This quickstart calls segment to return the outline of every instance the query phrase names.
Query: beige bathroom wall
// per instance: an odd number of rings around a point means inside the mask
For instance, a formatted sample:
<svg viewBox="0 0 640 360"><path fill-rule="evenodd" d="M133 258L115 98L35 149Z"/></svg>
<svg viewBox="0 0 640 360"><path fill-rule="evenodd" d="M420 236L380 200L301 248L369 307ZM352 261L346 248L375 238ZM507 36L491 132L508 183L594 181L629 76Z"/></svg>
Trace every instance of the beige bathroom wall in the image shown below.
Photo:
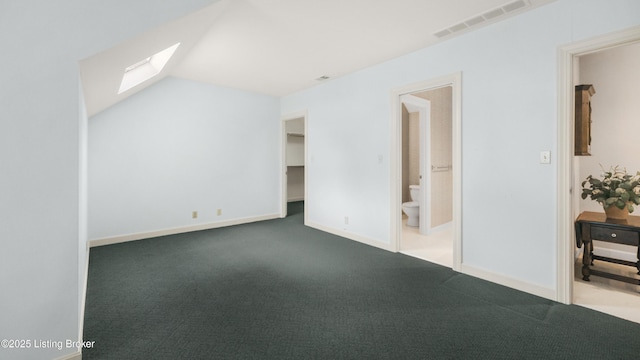
<svg viewBox="0 0 640 360"><path fill-rule="evenodd" d="M419 112L409 113L409 156L408 160L409 170L409 185L420 185L420 119Z"/></svg>
<svg viewBox="0 0 640 360"><path fill-rule="evenodd" d="M402 122L402 163L402 201L405 202L411 201L409 185L420 185L420 125L419 112L409 113L403 104Z"/></svg>
<svg viewBox="0 0 640 360"><path fill-rule="evenodd" d="M451 165L452 163L452 89L450 86L414 94L415 96L431 101L430 145L431 155L431 165L437 168L450 166L448 170L431 170L431 191L429 196L431 197L431 227L436 227L452 221L453 209L453 181Z"/></svg>
<svg viewBox="0 0 640 360"><path fill-rule="evenodd" d="M409 174L409 132L410 134L409 125L409 113L403 103L402 108L402 203L406 202L411 201L410 197L409 188L410 183Z"/></svg>

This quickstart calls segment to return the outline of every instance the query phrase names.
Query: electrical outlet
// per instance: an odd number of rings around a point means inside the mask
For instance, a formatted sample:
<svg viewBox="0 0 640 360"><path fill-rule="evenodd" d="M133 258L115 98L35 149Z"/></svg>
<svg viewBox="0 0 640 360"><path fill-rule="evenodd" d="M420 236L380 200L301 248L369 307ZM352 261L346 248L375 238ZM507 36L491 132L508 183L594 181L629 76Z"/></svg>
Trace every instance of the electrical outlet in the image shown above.
<svg viewBox="0 0 640 360"><path fill-rule="evenodd" d="M349 218L350 217L346 216L345 215L344 220L345 225L348 225L349 223Z"/></svg>
<svg viewBox="0 0 640 360"><path fill-rule="evenodd" d="M198 212L196 211L192 211L192 218L195 219L198 217Z"/></svg>
<svg viewBox="0 0 640 360"><path fill-rule="evenodd" d="M222 209L217 209L217 216L221 216L222 214Z"/></svg>

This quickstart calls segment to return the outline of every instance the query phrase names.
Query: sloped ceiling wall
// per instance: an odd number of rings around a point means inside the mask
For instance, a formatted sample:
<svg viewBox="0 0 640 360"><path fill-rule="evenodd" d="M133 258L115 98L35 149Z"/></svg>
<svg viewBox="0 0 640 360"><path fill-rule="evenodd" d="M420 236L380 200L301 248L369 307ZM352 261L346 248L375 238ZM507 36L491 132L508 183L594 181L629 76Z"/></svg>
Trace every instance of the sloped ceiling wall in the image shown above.
<svg viewBox="0 0 640 360"><path fill-rule="evenodd" d="M440 38L434 35L443 29L520 0L396 0L392 1L344 0L222 0L202 10L162 26L81 61L80 67L89 117L141 90L168 75L275 96L283 96L320 84L318 78L325 75L332 79L435 44L451 37ZM125 68L178 42L182 44L160 75L118 96L117 91ZM483 22L459 32L464 33L505 19L548 3L555 0L524 0L527 6Z"/></svg>
<svg viewBox="0 0 640 360"><path fill-rule="evenodd" d="M106 50L80 61L80 69L82 84L84 90L88 116L90 117L112 105L152 85L169 74L174 66L182 60L216 20L228 4L228 1L221 1L189 15L163 25ZM180 45L163 70L153 78L119 95L118 90L125 68L139 61L171 46L179 42Z"/></svg>

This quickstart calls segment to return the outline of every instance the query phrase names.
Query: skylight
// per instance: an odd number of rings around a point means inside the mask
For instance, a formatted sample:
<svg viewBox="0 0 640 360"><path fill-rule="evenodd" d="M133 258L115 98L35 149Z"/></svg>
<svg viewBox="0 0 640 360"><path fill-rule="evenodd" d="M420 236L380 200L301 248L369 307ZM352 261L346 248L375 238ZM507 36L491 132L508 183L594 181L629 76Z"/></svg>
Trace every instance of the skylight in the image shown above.
<svg viewBox="0 0 640 360"><path fill-rule="evenodd" d="M117 94L120 94L150 79L160 73L173 54L180 44L178 43L153 55L137 62L129 66L125 69L121 84Z"/></svg>
<svg viewBox="0 0 640 360"><path fill-rule="evenodd" d="M130 66L125 69L125 73L129 72L133 70L150 62L151 58L152 57L147 57L147 58L136 63Z"/></svg>

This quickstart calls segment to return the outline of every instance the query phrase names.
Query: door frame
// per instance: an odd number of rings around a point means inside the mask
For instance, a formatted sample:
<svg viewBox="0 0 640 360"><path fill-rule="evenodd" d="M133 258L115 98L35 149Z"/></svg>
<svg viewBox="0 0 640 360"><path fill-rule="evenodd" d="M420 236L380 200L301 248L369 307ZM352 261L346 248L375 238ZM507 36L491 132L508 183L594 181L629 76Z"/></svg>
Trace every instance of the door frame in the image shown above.
<svg viewBox="0 0 640 360"><path fill-rule="evenodd" d="M288 191L287 158L287 139L286 122L293 120L303 119L304 127L304 134L305 136L304 143L304 221L305 225L307 222L307 211L308 168L307 163L308 165L308 140L307 136L308 130L307 126L308 124L308 111L303 111L292 113L281 116L281 151L280 174L281 192L280 217L283 218L287 216Z"/></svg>
<svg viewBox="0 0 640 360"><path fill-rule="evenodd" d="M573 228L577 210L573 203L578 193L574 191L574 133L574 73L577 69L577 59L581 56L620 46L628 45L640 41L640 26L563 46L558 49L558 131L557 141L558 161L557 170L558 174L557 191L557 258L556 301L568 304L573 303L574 255L575 234Z"/></svg>
<svg viewBox="0 0 640 360"><path fill-rule="evenodd" d="M400 248L402 225L402 177L402 116L401 95L432 90L448 86L452 86L452 164L453 186L453 257L452 270L460 271L462 260L462 154L462 136L461 122L462 106L461 99L462 73L458 72L432 79L402 86L391 91L391 127L390 131L391 137L390 142L391 146L390 169L391 177L390 181L391 189L390 237L393 251L398 252Z"/></svg>

